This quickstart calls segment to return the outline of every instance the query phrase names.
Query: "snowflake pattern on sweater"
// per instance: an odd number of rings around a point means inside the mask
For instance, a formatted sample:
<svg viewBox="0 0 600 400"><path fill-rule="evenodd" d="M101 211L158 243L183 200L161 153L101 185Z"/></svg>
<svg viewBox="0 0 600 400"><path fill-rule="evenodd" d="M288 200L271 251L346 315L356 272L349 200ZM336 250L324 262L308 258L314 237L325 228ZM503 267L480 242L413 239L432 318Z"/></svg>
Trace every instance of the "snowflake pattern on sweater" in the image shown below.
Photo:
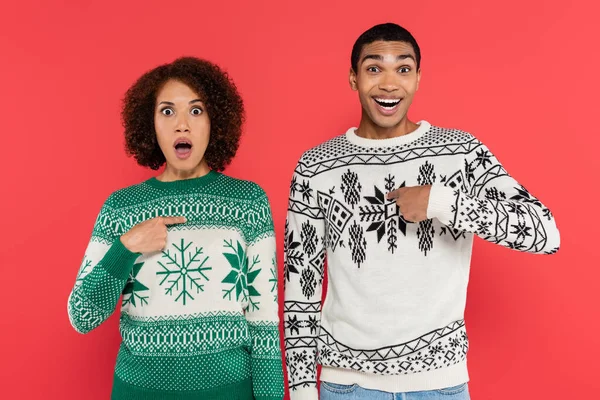
<svg viewBox="0 0 600 400"><path fill-rule="evenodd" d="M316 365L380 375L430 374L433 381L447 368L465 362L468 346L463 317L473 236L522 252L553 254L559 249L559 236L552 213L508 173L487 147L470 134L457 130L434 127L423 121L415 132L394 139L370 140L358 137L353 129L304 153L297 165L292 179L284 241L285 281L284 327L289 386L292 399L316 399ZM386 199L386 193L401 187L432 185L427 220L417 223L404 220L395 201ZM327 258L329 284L326 304L321 304L324 265Z"/></svg>
<svg viewBox="0 0 600 400"><path fill-rule="evenodd" d="M274 228L267 196L255 183L230 178L215 171L204 177L174 182L161 182L155 179L117 191L110 196L100 212L68 303L69 318L76 331L86 333L96 328L113 313L122 294L120 328L122 343L117 359L113 393L121 398L193 398L229 399L233 398L282 399L284 389L279 334L278 305L276 299L277 276ZM139 223L157 216L185 216L187 223L168 227L167 244L162 251L143 255L131 253L121 244L120 236Z"/></svg>

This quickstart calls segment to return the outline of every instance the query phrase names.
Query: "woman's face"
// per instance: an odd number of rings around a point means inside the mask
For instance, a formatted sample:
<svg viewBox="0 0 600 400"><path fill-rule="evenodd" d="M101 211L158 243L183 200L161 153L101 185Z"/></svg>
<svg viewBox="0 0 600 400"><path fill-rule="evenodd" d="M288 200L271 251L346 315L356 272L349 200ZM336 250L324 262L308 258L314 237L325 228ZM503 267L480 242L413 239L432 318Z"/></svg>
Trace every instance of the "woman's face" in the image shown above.
<svg viewBox="0 0 600 400"><path fill-rule="evenodd" d="M209 142L210 134L210 120L203 102L198 94L185 84L176 80L168 80L157 95L154 119L157 141L166 159L167 167L180 171L191 171L198 167L204 159L204 155Z"/></svg>

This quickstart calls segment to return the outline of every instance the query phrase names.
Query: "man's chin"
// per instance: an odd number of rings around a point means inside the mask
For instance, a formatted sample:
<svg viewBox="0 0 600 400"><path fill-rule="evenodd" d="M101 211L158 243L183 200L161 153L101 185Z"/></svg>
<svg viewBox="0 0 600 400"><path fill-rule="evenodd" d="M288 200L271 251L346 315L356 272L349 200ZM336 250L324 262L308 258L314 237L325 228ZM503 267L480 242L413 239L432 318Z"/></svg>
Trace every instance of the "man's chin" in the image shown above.
<svg viewBox="0 0 600 400"><path fill-rule="evenodd" d="M374 126L379 127L377 128L388 129L393 128L399 125L402 120L402 118L398 116L395 116L391 117L379 117L372 120Z"/></svg>

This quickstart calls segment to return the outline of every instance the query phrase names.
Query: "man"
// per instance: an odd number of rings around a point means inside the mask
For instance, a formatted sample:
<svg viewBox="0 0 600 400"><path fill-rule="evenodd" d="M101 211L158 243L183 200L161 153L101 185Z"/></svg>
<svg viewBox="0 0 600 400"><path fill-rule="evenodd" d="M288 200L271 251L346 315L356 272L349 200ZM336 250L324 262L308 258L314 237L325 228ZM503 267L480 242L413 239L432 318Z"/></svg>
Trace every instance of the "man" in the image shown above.
<svg viewBox="0 0 600 400"><path fill-rule="evenodd" d="M376 25L361 35L355 43L351 56L350 87L358 93L363 110L359 126L304 153L297 165L292 181L285 235L285 342L291 400L317 399L316 365L321 364L321 399L388 399L391 393L401 393L406 399L441 398L468 399L466 355L468 344L463 317L465 305L473 235L518 251L553 255L558 249L560 238L551 211L508 174L488 148L468 133L436 127L425 121L414 123L406 116L421 78L419 45L408 31L395 24ZM329 281L326 301L321 311L322 284L326 257Z"/></svg>

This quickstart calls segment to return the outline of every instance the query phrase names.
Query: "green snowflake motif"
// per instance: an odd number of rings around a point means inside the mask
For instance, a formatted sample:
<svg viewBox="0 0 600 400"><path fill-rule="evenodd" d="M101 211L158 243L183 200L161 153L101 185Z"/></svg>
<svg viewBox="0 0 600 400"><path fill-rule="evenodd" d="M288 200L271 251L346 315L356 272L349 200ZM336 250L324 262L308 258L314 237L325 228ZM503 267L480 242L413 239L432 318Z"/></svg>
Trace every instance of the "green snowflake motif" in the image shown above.
<svg viewBox="0 0 600 400"><path fill-rule="evenodd" d="M277 274L277 268L276 259L274 256L272 259L272 265L270 269L271 275L269 282L272 283L271 293L275 293L274 298L275 303L277 303L278 299L277 286L278 281Z"/></svg>
<svg viewBox="0 0 600 400"><path fill-rule="evenodd" d="M181 239L180 245L172 244L176 251L172 253L168 250L163 252L163 258L167 260L166 265L162 262L158 262L162 270L155 274L163 277L159 285L162 286L167 282L165 289L165 293L171 296L176 293L179 293L175 300L177 303L180 299L185 307L187 300L195 300L191 292L195 289L197 294L204 290L204 285L198 283L203 280L210 281L203 271L212 270L212 267L203 267L209 258L208 256L201 257L203 254L203 248L195 247L195 251L187 250L192 246L193 242L189 242L186 246L184 239Z"/></svg>
<svg viewBox="0 0 600 400"><path fill-rule="evenodd" d="M224 240L224 247L231 250L233 253L223 253L232 268L228 275L223 279L222 283L233 285L230 289L223 289L224 294L223 298L227 298L232 301L232 295L235 290L235 301L249 301L250 311L254 311L259 310L259 303L252 298L261 296L254 286L254 282L262 269L254 269L260 261L258 256L254 256L250 267L249 262L246 252L239 241L237 243L237 249L233 244L233 240L228 241Z"/></svg>
<svg viewBox="0 0 600 400"><path fill-rule="evenodd" d="M84 256L84 258L80 267L80 269L77 276L75 286L79 286L83 283L83 279L85 278L84 274L85 275L90 272L88 269L92 265L92 261L87 258L87 256Z"/></svg>
<svg viewBox="0 0 600 400"><path fill-rule="evenodd" d="M137 275L138 275L144 263L136 263L133 267L126 285L123 291L123 296L122 307L128 304L130 304L135 307L139 304L140 306L147 305L149 296L145 296L139 293L140 292L148 291L149 289L137 279Z"/></svg>

